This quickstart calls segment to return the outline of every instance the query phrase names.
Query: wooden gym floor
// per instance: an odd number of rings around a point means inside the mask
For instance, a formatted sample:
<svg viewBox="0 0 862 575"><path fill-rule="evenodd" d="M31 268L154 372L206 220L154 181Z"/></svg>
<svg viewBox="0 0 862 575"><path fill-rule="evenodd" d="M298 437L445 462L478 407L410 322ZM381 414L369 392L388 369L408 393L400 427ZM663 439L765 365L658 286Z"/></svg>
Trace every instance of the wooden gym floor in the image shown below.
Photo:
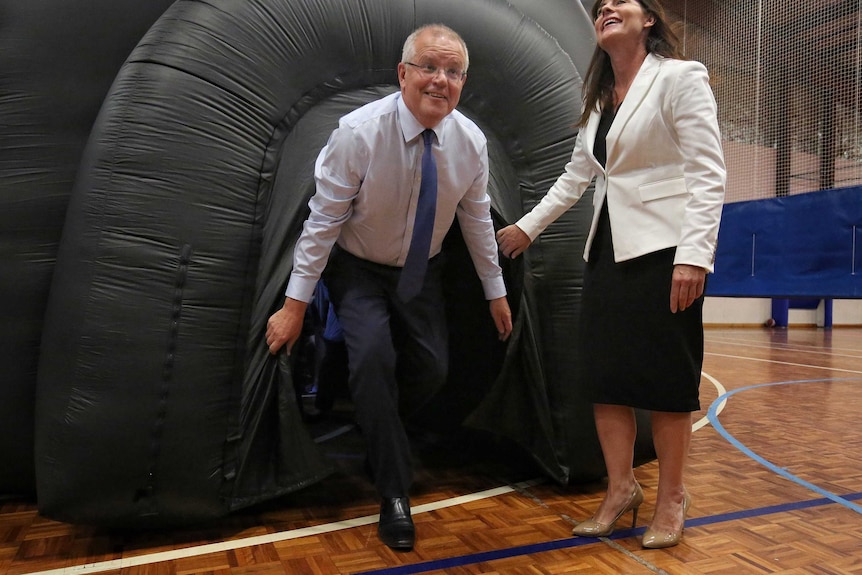
<svg viewBox="0 0 862 575"><path fill-rule="evenodd" d="M681 574L862 574L862 328L825 329L792 327L788 329L742 328L707 328L701 413L696 412L687 485L694 499L682 544L665 550L642 550L638 538L652 516L658 472L654 461L634 470L647 495L635 529L629 529L631 514L624 516L611 539L583 539L570 536L572 524L589 516L603 498L603 485L560 486L545 480L525 461L509 461L486 449L487 461L479 463L467 440L456 450L417 445L418 470L413 503L418 542L413 552L397 553L382 545L376 537L377 498L362 476L362 459L357 434L338 411L324 423L330 431L329 452L339 471L319 484L273 502L194 529L154 533L114 532L56 522L39 516L32 501L0 501L0 575L34 573L203 575L405 573L456 574L660 573Z"/></svg>

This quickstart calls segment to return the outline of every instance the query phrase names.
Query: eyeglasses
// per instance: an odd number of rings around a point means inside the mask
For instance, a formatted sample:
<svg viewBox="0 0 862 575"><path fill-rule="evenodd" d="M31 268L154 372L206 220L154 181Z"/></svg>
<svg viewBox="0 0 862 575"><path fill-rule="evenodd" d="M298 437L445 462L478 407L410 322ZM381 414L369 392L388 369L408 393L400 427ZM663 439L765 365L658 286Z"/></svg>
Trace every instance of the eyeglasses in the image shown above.
<svg viewBox="0 0 862 575"><path fill-rule="evenodd" d="M410 62L404 62L404 64L411 66L417 69L421 75L427 78L432 78L437 76L438 72L442 71L448 80L455 82L461 82L467 74L464 70L451 68L440 68L436 66L428 64L417 64Z"/></svg>

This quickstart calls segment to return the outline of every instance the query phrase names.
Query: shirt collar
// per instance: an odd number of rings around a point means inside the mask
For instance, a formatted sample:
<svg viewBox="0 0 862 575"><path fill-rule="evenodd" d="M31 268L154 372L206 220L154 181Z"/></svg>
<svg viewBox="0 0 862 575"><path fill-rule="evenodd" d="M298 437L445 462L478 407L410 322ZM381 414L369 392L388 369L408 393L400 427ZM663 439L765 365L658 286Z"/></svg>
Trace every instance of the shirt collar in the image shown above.
<svg viewBox="0 0 862 575"><path fill-rule="evenodd" d="M397 101L398 119L405 142L410 142L420 136L425 129L407 108L399 92ZM432 128L435 134L438 143L441 143L441 139L442 125L445 119Z"/></svg>

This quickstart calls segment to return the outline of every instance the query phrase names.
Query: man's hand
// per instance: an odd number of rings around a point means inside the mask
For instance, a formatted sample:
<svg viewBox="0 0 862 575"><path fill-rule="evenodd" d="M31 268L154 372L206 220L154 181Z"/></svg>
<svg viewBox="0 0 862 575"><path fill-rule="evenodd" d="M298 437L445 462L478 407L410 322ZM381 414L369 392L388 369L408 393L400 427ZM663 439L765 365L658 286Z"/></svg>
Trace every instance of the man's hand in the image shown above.
<svg viewBox="0 0 862 575"><path fill-rule="evenodd" d="M497 232L496 237L501 251L503 255L511 259L518 257L523 252L531 245L532 241L527 234L516 225L512 224L501 229Z"/></svg>
<svg viewBox="0 0 862 575"><path fill-rule="evenodd" d="M291 298L286 298L283 307L270 317L267 323L266 340L271 354L276 354L282 346L286 345L288 356L293 346L300 337L306 309L308 304Z"/></svg>
<svg viewBox="0 0 862 575"><path fill-rule="evenodd" d="M513 330L511 313L506 296L490 300L490 311L498 332L498 337L500 341L506 341Z"/></svg>
<svg viewBox="0 0 862 575"><path fill-rule="evenodd" d="M696 299L702 295L705 284L706 269L696 266L681 264L674 265L672 276L672 286L670 300L670 307L672 314L678 311L683 311L691 305Z"/></svg>

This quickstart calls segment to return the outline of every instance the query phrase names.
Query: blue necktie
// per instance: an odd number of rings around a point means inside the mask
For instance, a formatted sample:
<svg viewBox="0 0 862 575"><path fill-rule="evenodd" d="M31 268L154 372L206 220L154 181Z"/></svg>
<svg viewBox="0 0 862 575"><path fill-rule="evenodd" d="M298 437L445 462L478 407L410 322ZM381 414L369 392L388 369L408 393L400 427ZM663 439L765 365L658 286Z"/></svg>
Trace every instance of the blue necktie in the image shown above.
<svg viewBox="0 0 862 575"><path fill-rule="evenodd" d="M433 230L436 211L437 183L437 169L432 150L432 140L433 130L427 128L423 133L425 147L422 158L421 181L413 232L409 249L400 277L397 292L402 301L408 301L417 295L421 290L429 259L431 239Z"/></svg>

